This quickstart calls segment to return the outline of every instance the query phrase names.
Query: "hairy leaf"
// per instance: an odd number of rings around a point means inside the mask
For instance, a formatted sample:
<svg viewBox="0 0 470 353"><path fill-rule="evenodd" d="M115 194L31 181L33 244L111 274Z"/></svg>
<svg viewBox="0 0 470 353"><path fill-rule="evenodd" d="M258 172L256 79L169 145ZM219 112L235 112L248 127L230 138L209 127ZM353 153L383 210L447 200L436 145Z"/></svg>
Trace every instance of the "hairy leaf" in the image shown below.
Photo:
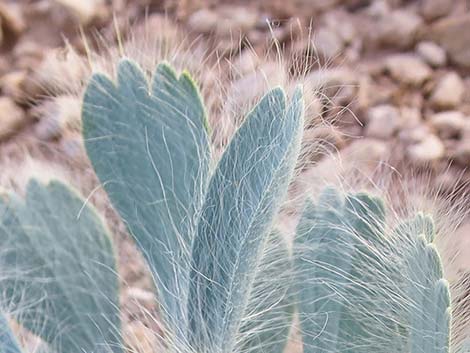
<svg viewBox="0 0 470 353"><path fill-rule="evenodd" d="M0 256L0 267L2 274L0 282L0 292L6 305L15 308L16 318L23 326L40 336L60 352L121 352L119 299L115 260L111 240L104 226L92 208L84 204L83 200L61 183L54 181L45 186L33 180L29 183L25 199L12 194L7 201L2 201L0 205L1 210L0 241L2 245Z"/></svg>
<svg viewBox="0 0 470 353"><path fill-rule="evenodd" d="M271 91L263 98L249 115L234 137L221 159L210 182L193 248L191 286L188 307L190 314L190 341L194 349L201 351L214 350L220 352L230 352L233 348L236 335L240 328L241 317L245 309L251 288L256 268L274 217L286 192L298 155L302 128L303 114L302 93L297 90L290 104L286 109L285 95L281 89L277 88Z"/></svg>
<svg viewBox="0 0 470 353"><path fill-rule="evenodd" d="M436 249L431 243L435 237L434 224L429 216L419 214L411 221L404 222L398 227L390 238L386 236L385 206L381 200L363 193L346 195L345 199L335 189L328 189L322 193L317 204L308 202L298 226L295 249L299 314L305 353L335 352L378 352L447 353L449 344L450 314L450 297L447 283L442 277L442 266Z"/></svg>
<svg viewBox="0 0 470 353"><path fill-rule="evenodd" d="M187 285L187 276L191 244L195 231L196 220L199 216L208 178L209 149L205 111L198 91L187 72L179 76L166 64L158 65L150 86L141 70L129 60L122 60L119 65L116 85L104 76L97 74L93 76L85 94L83 114L83 131L88 156L113 205L120 214L144 255L153 273L164 311L173 329L184 326L185 315L184 311Z"/></svg>
<svg viewBox="0 0 470 353"><path fill-rule="evenodd" d="M410 332L409 349L410 353L449 353L450 328L451 315L450 308L450 293L448 283L443 277L442 263L436 248L432 242L435 236L433 223L430 217L418 214L413 221L407 223L412 247L405 260L409 277L407 292L411 302L409 311L410 317Z"/></svg>

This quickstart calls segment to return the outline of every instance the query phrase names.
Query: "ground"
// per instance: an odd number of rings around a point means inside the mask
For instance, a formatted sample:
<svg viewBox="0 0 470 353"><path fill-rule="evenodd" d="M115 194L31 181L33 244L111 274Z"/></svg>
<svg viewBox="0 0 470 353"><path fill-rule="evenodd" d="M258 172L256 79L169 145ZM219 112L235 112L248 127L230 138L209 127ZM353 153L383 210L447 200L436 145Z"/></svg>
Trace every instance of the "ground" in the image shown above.
<svg viewBox="0 0 470 353"><path fill-rule="evenodd" d="M0 6L0 186L22 190L30 175L41 178L61 177L75 186L103 212L117 235L123 279L123 300L129 337L145 335L148 325L137 308L143 305L153 310L153 298L141 261L101 191L94 192L97 182L84 152L80 134L80 96L90 71L89 63L99 66L107 59L97 59L95 53L106 52L108 58L123 50L145 66L163 58L176 62L176 66L194 71L199 82L214 126L213 144L219 151L240 120L240 116L266 88L278 84L290 87L303 82L306 96L308 125L304 137L302 181L309 180L309 168L322 162L325 169L338 167L331 160L342 160L345 171L360 170L364 177L372 179L386 170L410 178L419 177L426 181L426 188L437 198L468 204L470 150L470 5L464 0L271 0L243 1L191 0L38 0L5 0ZM470 242L470 223L464 218L453 240L462 251L457 261L458 273L470 272L468 251ZM156 50L156 57L147 62L150 50ZM300 193L294 186L291 194Z"/></svg>

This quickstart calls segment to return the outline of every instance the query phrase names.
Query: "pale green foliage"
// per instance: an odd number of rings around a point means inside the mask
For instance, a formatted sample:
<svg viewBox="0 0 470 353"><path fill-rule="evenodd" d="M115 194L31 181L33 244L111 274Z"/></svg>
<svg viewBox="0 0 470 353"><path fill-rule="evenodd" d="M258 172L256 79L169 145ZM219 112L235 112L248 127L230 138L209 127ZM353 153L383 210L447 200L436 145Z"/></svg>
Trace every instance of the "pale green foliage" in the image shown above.
<svg viewBox="0 0 470 353"><path fill-rule="evenodd" d="M450 297L448 285L442 277L442 265L432 242L435 236L431 218L419 215L411 221L404 222L389 237L386 220L385 206L380 199L364 194L349 194L344 197L334 189L326 189L316 204L308 202L297 230L296 249L296 272L298 276L298 303L305 353L328 352L380 352L443 353L449 351L450 313Z"/></svg>
<svg viewBox="0 0 470 353"><path fill-rule="evenodd" d="M152 271L159 294L159 299L173 330L178 330L185 321L185 309L181 305L186 293L190 249L208 180L209 146L205 126L205 113L199 94L190 77L185 73L178 78L173 70L165 64L159 65L150 85L139 67L126 59L119 63L116 85L105 76L97 74L93 76L84 97L83 120L83 131L87 152L95 170L115 208L120 214L144 255Z"/></svg>
<svg viewBox="0 0 470 353"><path fill-rule="evenodd" d="M96 172L108 194L146 258L152 271L166 320L168 334L175 342L198 352L230 352L235 349L259 263L273 219L286 192L299 152L302 127L303 108L301 91L297 90L289 105L283 91L278 88L269 92L249 114L229 145L213 173L209 176L209 162L208 129L202 103L198 92L188 75L184 73L179 77L165 64L159 65L149 87L144 75L137 66L125 59L119 65L116 85L102 75L94 75L85 95L83 120L86 148ZM261 340L270 338L266 335L257 337ZM264 335L269 327L263 327ZM259 310L267 310L260 305Z"/></svg>
<svg viewBox="0 0 470 353"><path fill-rule="evenodd" d="M12 311L15 318L25 327L38 335L58 352L111 351L120 352L120 319L118 293L118 283L113 249L109 235L93 209L83 205L83 200L59 182L52 182L45 186L32 180L28 185L25 199L11 193L6 200L0 201L0 240L2 247L0 262L2 273L0 280L0 292L3 305Z"/></svg>
<svg viewBox="0 0 470 353"><path fill-rule="evenodd" d="M192 271L190 279L190 323L191 341L197 349L206 350L211 347L216 351L232 351L234 342L235 333L239 329L241 317L246 306L256 268L273 219L287 190L288 184L295 165L299 150L302 125L302 111L301 94L298 90L287 108L283 91L277 88L266 95L249 115L229 145L212 177L206 197L198 227L198 232L193 245L192 262Z"/></svg>
<svg viewBox="0 0 470 353"><path fill-rule="evenodd" d="M180 353L283 353L297 308L305 353L393 353L447 353L449 349L450 314L450 293L434 243L435 233L432 219L421 214L394 226L383 200L364 193L342 195L333 188L326 189L315 203L308 201L299 223L292 253L280 233L274 229L274 219L287 192L299 154L303 123L302 91L297 88L289 101L281 88L271 89L247 116L216 164L211 154L208 120L198 89L187 73L178 74L166 64L159 64L151 79L133 62L124 59L118 65L116 82L99 73L93 76L84 95L83 112L83 131L87 153L102 185L148 264L154 282L164 328L163 339L168 350ZM3 247L0 256L2 304L20 324L43 339L57 353L122 352L118 283L112 244L106 230L91 207L62 184L54 181L45 186L32 180L23 199L14 193L0 203L0 241ZM0 353L21 353L4 318L0 317Z"/></svg>

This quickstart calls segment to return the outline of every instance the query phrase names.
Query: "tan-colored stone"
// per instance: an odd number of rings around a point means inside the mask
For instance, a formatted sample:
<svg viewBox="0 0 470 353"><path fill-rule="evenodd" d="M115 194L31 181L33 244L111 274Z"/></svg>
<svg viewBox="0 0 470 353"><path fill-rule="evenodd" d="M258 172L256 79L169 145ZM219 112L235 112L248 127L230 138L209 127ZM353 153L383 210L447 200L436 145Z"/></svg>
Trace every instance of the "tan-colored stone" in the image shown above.
<svg viewBox="0 0 470 353"><path fill-rule="evenodd" d="M0 97L0 140L8 137L17 132L24 124L26 120L26 116L24 111L18 106L14 102L11 98L5 97Z"/></svg>
<svg viewBox="0 0 470 353"><path fill-rule="evenodd" d="M464 68L470 68L470 14L467 13L463 15L445 18L433 24L428 35L433 40L441 45L447 52L451 61Z"/></svg>
<svg viewBox="0 0 470 353"><path fill-rule="evenodd" d="M5 95L11 97L17 102L21 103L25 101L25 97L24 84L27 78L27 72L23 70L18 71L12 71L3 76L0 80L0 87Z"/></svg>
<svg viewBox="0 0 470 353"><path fill-rule="evenodd" d="M437 131L442 138L450 138L458 136L461 132L465 125L465 117L461 112L457 111L444 111L446 112L437 113L431 116L429 120L431 124Z"/></svg>
<svg viewBox="0 0 470 353"><path fill-rule="evenodd" d="M415 86L420 86L431 77L432 71L430 67L418 56L410 54L397 54L391 56L386 59L385 64L386 69L394 79L404 84Z"/></svg>
<svg viewBox="0 0 470 353"><path fill-rule="evenodd" d="M421 142L407 147L407 154L411 161L418 165L424 165L435 162L439 160L444 157L445 149L444 145L438 137L429 133Z"/></svg>
<svg viewBox="0 0 470 353"><path fill-rule="evenodd" d="M445 75L439 80L430 97L430 102L433 107L439 109L449 109L456 108L462 101L464 95L465 87L464 83L461 77L455 72L450 72Z"/></svg>
<svg viewBox="0 0 470 353"><path fill-rule="evenodd" d="M23 16L22 7L18 4L13 3L9 2L0 2L0 12L1 26L5 35L10 34L16 37L20 36L24 32L26 28L26 22Z"/></svg>

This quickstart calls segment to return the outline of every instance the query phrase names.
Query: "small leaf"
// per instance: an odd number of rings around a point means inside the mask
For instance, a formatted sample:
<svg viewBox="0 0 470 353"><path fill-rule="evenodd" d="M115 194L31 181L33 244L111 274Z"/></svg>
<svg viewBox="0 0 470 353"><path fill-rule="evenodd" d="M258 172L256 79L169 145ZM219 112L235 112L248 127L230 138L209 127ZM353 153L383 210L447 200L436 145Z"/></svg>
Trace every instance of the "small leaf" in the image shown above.
<svg viewBox="0 0 470 353"><path fill-rule="evenodd" d="M150 87L143 73L137 65L126 59L119 63L117 86L102 75L94 75L85 93L83 115L83 130L88 156L113 205L120 214L144 255L152 271L162 306L172 329L184 326L184 313L188 270L191 246L208 179L210 153L207 132L207 121L199 92L187 72L179 76L166 64L158 65Z"/></svg>
<svg viewBox="0 0 470 353"><path fill-rule="evenodd" d="M2 274L0 289L4 302L14 309L16 319L25 327L53 346L57 351L74 353L108 351L121 352L119 299L115 260L111 240L104 226L92 208L84 204L83 200L61 183L54 181L44 186L35 181L31 181L28 186L25 201L13 194L9 201L0 203L1 213L0 239L3 249L0 255L0 267Z"/></svg>
<svg viewBox="0 0 470 353"><path fill-rule="evenodd" d="M409 279L407 285L407 292L410 299L409 311L410 319L410 330L409 347L410 353L448 353L450 336L450 294L448 284L443 278L443 272L441 260L436 248L431 242L434 238L430 232L418 232L413 234L414 238L413 247L405 260ZM413 227L409 230L417 232L418 226L426 225L425 229L434 229L431 218L419 215L409 224Z"/></svg>
<svg viewBox="0 0 470 353"><path fill-rule="evenodd" d="M390 330L396 329L392 320L386 317L387 309L380 307L388 301L374 290L375 283L381 281L376 272L368 273L382 259L371 249L388 246L383 234L385 218L385 206L381 200L363 193L348 195L345 199L335 189L327 188L320 196L317 206L309 200L300 219L295 240L294 253L299 315L305 353L337 352L390 352L392 347L386 327Z"/></svg>
<svg viewBox="0 0 470 353"><path fill-rule="evenodd" d="M286 108L284 91L278 88L269 92L257 105L237 132L222 157L210 182L193 248L191 286L188 307L190 314L190 341L194 350L205 352L211 350L222 352L232 351L253 282L255 271L274 217L286 192L298 156L303 122L303 108L301 91L297 90L290 105Z"/></svg>

